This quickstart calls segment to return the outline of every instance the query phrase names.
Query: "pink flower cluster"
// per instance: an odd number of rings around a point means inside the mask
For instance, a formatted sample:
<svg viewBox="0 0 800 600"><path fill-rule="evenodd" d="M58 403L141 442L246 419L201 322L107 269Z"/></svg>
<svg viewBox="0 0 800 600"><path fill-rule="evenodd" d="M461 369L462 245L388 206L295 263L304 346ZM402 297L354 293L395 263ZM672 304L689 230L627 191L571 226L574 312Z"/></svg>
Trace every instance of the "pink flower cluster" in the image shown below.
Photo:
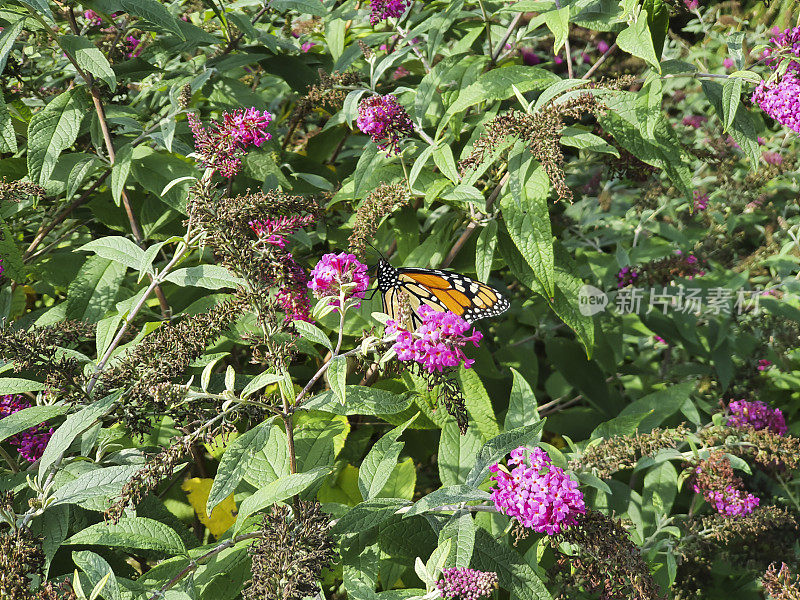
<svg viewBox="0 0 800 600"><path fill-rule="evenodd" d="M513 469L509 472L496 463L490 470L496 474L491 477L498 485L490 490L493 502L499 511L518 520L520 524L539 533L557 534L576 523L576 515L585 513L585 506L582 492L578 488L578 483L570 478L560 467L553 466L550 457L540 448L528 449L524 447L519 447L511 452L508 464Z"/></svg>
<svg viewBox="0 0 800 600"><path fill-rule="evenodd" d="M53 429L42 425L37 425L11 437L7 440L11 445L16 446L20 455L24 457L28 462L34 462L41 457L53 433ZM5 395L0 398L0 419L4 418L23 409L32 406L20 395Z"/></svg>
<svg viewBox="0 0 800 600"><path fill-rule="evenodd" d="M369 277L367 273L367 266L358 261L355 255L342 252L338 255L331 253L324 255L311 272L311 280L308 284L308 288L312 290L316 298L330 298L329 305L339 308L340 289L344 286L355 282L355 286L350 286L345 295L345 299L356 298L362 299L369 284Z"/></svg>
<svg viewBox="0 0 800 600"><path fill-rule="evenodd" d="M780 153L776 152L767 151L762 153L762 158L767 164L774 165L780 165L783 161L783 157Z"/></svg>
<svg viewBox="0 0 800 600"><path fill-rule="evenodd" d="M787 71L782 77L773 81L762 81L752 95L752 101L758 104L761 109L776 121L800 134L800 81L795 72Z"/></svg>
<svg viewBox="0 0 800 600"><path fill-rule="evenodd" d="M377 144L379 149L386 151L387 155L399 153L399 143L403 136L413 132L413 124L404 108L399 104L393 95L389 94L384 96L375 96L362 100L358 108L357 126L364 133L370 136L373 142Z"/></svg>
<svg viewBox="0 0 800 600"><path fill-rule="evenodd" d="M773 30L775 34L770 40L770 44L763 52L764 63L773 68L777 68L782 59L788 59L792 62L789 66L789 70L800 70L800 37L800 27L796 27L792 29L787 29L782 32Z"/></svg>
<svg viewBox="0 0 800 600"><path fill-rule="evenodd" d="M83 15L87 22L91 26L98 26L102 23L102 19L98 13L90 9L85 11Z"/></svg>
<svg viewBox="0 0 800 600"><path fill-rule="evenodd" d="M770 360L766 359L760 359L758 362L757 370L761 371L765 371L766 370L773 364Z"/></svg>
<svg viewBox="0 0 800 600"><path fill-rule="evenodd" d="M694 211L697 212L703 211L707 209L709 198L708 194L695 190L693 193L694 202L693 203Z"/></svg>
<svg viewBox="0 0 800 600"><path fill-rule="evenodd" d="M470 341L477 348L483 335L474 328L470 335L464 335L470 328L469 322L449 311L438 311L426 305L421 305L418 310L423 322L414 332L407 331L392 319L387 322L385 333L389 336L396 336L396 341L392 347L400 361L414 361L420 364L429 372L437 371L442 372L445 368L457 366L462 363L468 369L475 361L467 358L462 349Z"/></svg>
<svg viewBox="0 0 800 600"><path fill-rule="evenodd" d="M283 216L273 219L269 218L264 221L258 220L250 221L248 224L256 235L267 244L281 248L286 248L286 237L292 234L301 228L313 222L313 216L302 216L295 215L291 216Z"/></svg>
<svg viewBox="0 0 800 600"><path fill-rule="evenodd" d="M195 151L202 165L219 171L224 177L231 177L237 173L241 165L241 158L250 146L260 147L265 141L271 139L271 134L266 131L272 117L267 111L261 112L253 107L245 110L237 110L232 113L224 112L222 123L214 122L212 131L205 129L196 114L190 112L187 117L195 139Z"/></svg>
<svg viewBox="0 0 800 600"><path fill-rule="evenodd" d="M371 0L371 5L370 24L374 27L378 22L386 20L389 18L397 18L402 16L411 4L411 0Z"/></svg>
<svg viewBox="0 0 800 600"><path fill-rule="evenodd" d="M483 597L488 597L497 586L499 578L495 572L484 572L467 568L445 568L442 573L443 579L436 583L441 596L450 600L476 600Z"/></svg>
<svg viewBox="0 0 800 600"><path fill-rule="evenodd" d="M622 288L632 284L638 279L639 275L638 271L633 267L626 266L621 269L617 274L617 287Z"/></svg>
<svg viewBox="0 0 800 600"><path fill-rule="evenodd" d="M699 6L699 0L683 0L685 5L688 10L696 10Z"/></svg>
<svg viewBox="0 0 800 600"><path fill-rule="evenodd" d="M126 51L122 53L129 59L137 57L141 54L142 50L142 40L139 39L129 34L125 39Z"/></svg>
<svg viewBox="0 0 800 600"><path fill-rule="evenodd" d="M688 116L685 116L682 120L683 125L696 129L701 128L704 123L708 121L707 117L700 115L692 115Z"/></svg>
<svg viewBox="0 0 800 600"><path fill-rule="evenodd" d="M728 409L732 415L728 418L727 425L734 427L745 427L750 426L757 430L762 430L767 429L781 436L786 434L787 428L783 414L781 410L777 408L772 408L762 401L733 400L728 405Z"/></svg>
<svg viewBox="0 0 800 600"><path fill-rule="evenodd" d="M723 516L730 517L746 515L752 512L756 506L760 504L760 499L752 494L743 490L738 489L732 485L727 485L721 490L704 490L694 483L693 488L696 493L702 493L704 498ZM701 467L697 467L695 473L701 473Z"/></svg>

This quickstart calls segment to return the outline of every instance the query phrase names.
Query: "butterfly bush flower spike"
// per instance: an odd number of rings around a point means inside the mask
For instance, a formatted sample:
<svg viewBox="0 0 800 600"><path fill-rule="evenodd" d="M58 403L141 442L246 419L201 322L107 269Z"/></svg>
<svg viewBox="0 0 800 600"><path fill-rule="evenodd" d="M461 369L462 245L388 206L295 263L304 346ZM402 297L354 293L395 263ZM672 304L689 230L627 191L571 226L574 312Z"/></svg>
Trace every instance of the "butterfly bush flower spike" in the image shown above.
<svg viewBox="0 0 800 600"><path fill-rule="evenodd" d="M441 597L450 600L475 600L490 596L492 592L498 585L498 575L494 572L483 572L478 570L466 568L445 568L442 573L443 579L436 583Z"/></svg>
<svg viewBox="0 0 800 600"><path fill-rule="evenodd" d="M774 70L778 69L783 58L789 58L789 63L785 73L778 75L776 79L761 82L757 87L752 96L752 101L758 104L761 109L780 124L800 134L800 65L800 27L795 27L778 34L770 40L770 45L764 50L763 55L764 62Z"/></svg>
<svg viewBox="0 0 800 600"><path fill-rule="evenodd" d="M390 18L400 18L411 4L410 0L371 0L371 4L370 23L373 27L381 21L384 21Z"/></svg>
<svg viewBox="0 0 800 600"><path fill-rule="evenodd" d="M344 300L353 299L363 299L369 283L369 278L367 272L367 266L358 261L355 255L347 253L333 254L325 254L311 272L311 281L307 284L317 298L330 298L329 305L340 308L340 298L344 295ZM360 307L360 302L355 305Z"/></svg>
<svg viewBox="0 0 800 600"><path fill-rule="evenodd" d="M469 341L477 348L483 335L474 328L470 335L465 335L470 327L469 323L461 317L449 311L437 311L426 305L421 305L418 312L424 323L413 332L405 330L392 320L387 321L386 336L397 336L393 348L400 361L416 361L431 374L435 371L442 372L449 367L454 367L463 364L468 369L475 361L467 358L462 349Z"/></svg>
<svg viewBox="0 0 800 600"><path fill-rule="evenodd" d="M19 454L29 462L34 462L39 459L53 434L54 430L43 425L37 425L11 437L8 441L11 445L17 447ZM24 397L17 395L5 395L0 398L0 420L12 414L31 406Z"/></svg>
<svg viewBox="0 0 800 600"><path fill-rule="evenodd" d="M215 121L209 129L204 128L196 114L190 112L187 117L195 139L195 153L203 167L216 169L223 177L233 177L241 168L241 158L251 146L259 147L272 136L265 130L273 118L267 111L262 112L254 108L244 110L237 110L231 113L225 112L221 123Z"/></svg>
<svg viewBox="0 0 800 600"><path fill-rule="evenodd" d="M711 453L708 459L699 461L695 467L693 489L697 493L702 494L706 501L720 514L725 517L737 517L749 514L759 505L760 499L742 488L742 481L735 476L730 461L722 450Z"/></svg>
<svg viewBox="0 0 800 600"><path fill-rule="evenodd" d="M539 533L557 534L577 523L576 515L585 513L585 506L582 492L578 488L578 483L569 477L562 468L553 466L550 457L540 448L528 449L524 447L519 447L511 452L508 464L510 472L497 463L490 468L493 473L492 478L496 486L490 489L492 499L497 509L504 514L517 519L520 524Z"/></svg>
<svg viewBox="0 0 800 600"><path fill-rule="evenodd" d="M781 410L777 408L772 408L763 401L748 401L744 399L731 401L727 407L731 414L727 421L727 425L733 427L752 427L757 430L768 430L782 436L788 432L784 416Z"/></svg>
<svg viewBox="0 0 800 600"><path fill-rule="evenodd" d="M397 101L395 97L390 94L383 96L375 96L362 100L358 108L357 126L365 134L369 135L378 148L385 151L387 155L399 154L399 143L404 136L413 133L413 124L405 110Z"/></svg>

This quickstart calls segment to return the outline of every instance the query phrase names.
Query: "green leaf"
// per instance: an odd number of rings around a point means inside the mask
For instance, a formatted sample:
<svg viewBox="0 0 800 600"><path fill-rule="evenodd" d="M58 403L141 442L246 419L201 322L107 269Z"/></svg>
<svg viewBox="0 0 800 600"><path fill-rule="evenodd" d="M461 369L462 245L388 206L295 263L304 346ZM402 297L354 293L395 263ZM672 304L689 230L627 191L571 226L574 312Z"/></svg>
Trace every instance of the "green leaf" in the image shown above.
<svg viewBox="0 0 800 600"><path fill-rule="evenodd" d="M490 497L488 493L482 490L477 489L468 485L456 485L452 486L446 486L432 492L415 503L410 510L403 514L403 518L411 517L417 514L421 514L441 506L473 501L487 501Z"/></svg>
<svg viewBox="0 0 800 600"><path fill-rule="evenodd" d="M332 57L334 61L338 60L344 49L346 29L346 24L345 20L338 18L327 20L325 27L325 39ZM316 5L314 0L305 0L310 4L314 4L314 9L319 10L320 6Z"/></svg>
<svg viewBox="0 0 800 600"><path fill-rule="evenodd" d="M743 44L745 33L744 31L730 32L724 37L728 48L729 53L732 57L735 63L736 69L741 69L744 63Z"/></svg>
<svg viewBox="0 0 800 600"><path fill-rule="evenodd" d="M224 452L221 459L207 500L206 513L210 515L218 504L234 492L249 468L254 456L265 448L268 442L272 428L272 418L250 429L233 441Z"/></svg>
<svg viewBox="0 0 800 600"><path fill-rule="evenodd" d="M55 431L49 441L40 459L38 474L39 482L42 483L51 466L57 463L76 438L110 412L114 404L119 398L122 392L117 391L85 407L79 411L70 415L66 419Z"/></svg>
<svg viewBox="0 0 800 600"><path fill-rule="evenodd" d="M143 517L130 517L121 519L118 523L106 522L97 523L75 534L65 541L63 545L92 545L116 547L129 550L150 550L171 555L185 554L186 549L180 537L173 529L158 521Z"/></svg>
<svg viewBox="0 0 800 600"><path fill-rule="evenodd" d="M696 385L694 381L690 381L672 385L664 389L649 394L635 401L627 406L621 411L619 415L636 415L644 413L650 413L638 424L638 431L642 433L650 432L657 427L666 419L673 414L679 411L684 404L689 398Z"/></svg>
<svg viewBox="0 0 800 600"><path fill-rule="evenodd" d="M52 418L68 413L69 407L58 405L46 405L44 406L32 406L6 416L0 420L0 442L1 442L14 435L44 422ZM15 393L13 392L0 391L0 394ZM6 380L0 378L0 386ZM38 382L29 382L35 384Z"/></svg>
<svg viewBox="0 0 800 600"><path fill-rule="evenodd" d="M280 12L294 10L301 14L309 14L322 17L326 16L328 12L324 5L317 0L274 0L271 5L271 9Z"/></svg>
<svg viewBox="0 0 800 600"><path fill-rule="evenodd" d="M162 152L155 152L148 148L138 147L133 151L130 171L133 177L144 188L160 199L171 208L179 213L186 214L186 204L189 187L188 178L164 191L171 182L184 177L197 176L196 168L173 154ZM124 177L120 173L120 181Z"/></svg>
<svg viewBox="0 0 800 600"><path fill-rule="evenodd" d="M602 138L586 130L576 127L566 127L562 130L560 143L565 146L568 146L580 149L584 149L596 152L612 154L619 158L619 153L616 148L607 142Z"/></svg>
<svg viewBox="0 0 800 600"><path fill-rule="evenodd" d="M23 29L25 18L21 17L13 23L13 25L6 27L0 35L0 74L5 70L6 62L15 41Z"/></svg>
<svg viewBox="0 0 800 600"><path fill-rule="evenodd" d="M437 462L440 480L443 486L452 486L464 483L475 462L483 441L480 435L474 427L470 427L465 434L461 435L455 420L448 419L442 428L439 442Z"/></svg>
<svg viewBox="0 0 800 600"><path fill-rule="evenodd" d="M464 396L465 404L468 412L477 425L478 429L485 439L489 439L497 435L500 431L499 425L493 409L491 401L480 379L473 369L460 368L458 374Z"/></svg>
<svg viewBox="0 0 800 600"><path fill-rule="evenodd" d="M15 153L18 151L18 147L16 138L16 134L13 127L12 119L2 94L0 94L0 152Z"/></svg>
<svg viewBox="0 0 800 600"><path fill-rule="evenodd" d="M737 110L729 129L730 134L745 153L751 161L751 166L753 170L757 169L761 158L761 153L758 142L758 127L754 121L754 117L748 110ZM704 92L711 103L714 107L717 114L724 122L726 113L723 98L723 86L715 82L704 80L700 83Z"/></svg>
<svg viewBox="0 0 800 600"><path fill-rule="evenodd" d="M455 512L442 528L439 534L440 543L445 539L452 539L452 547L445 563L446 568L468 568L475 548L476 526L472 515L466 510Z"/></svg>
<svg viewBox="0 0 800 600"><path fill-rule="evenodd" d="M96 500L89 509L100 506L99 510L106 508L105 503L110 504L109 499L119 495L126 483L141 467L137 465L124 465L107 467L85 472L56 490L52 497L52 506L64 504L76 504L81 505L87 500Z"/></svg>
<svg viewBox="0 0 800 600"><path fill-rule="evenodd" d="M255 513L276 503L298 494L309 487L314 483L328 476L332 470L328 467L319 467L307 472L286 475L266 485L244 500L240 505L234 530L234 535L238 533L248 517Z"/></svg>
<svg viewBox="0 0 800 600"><path fill-rule="evenodd" d="M313 324L305 321L297 320L292 323L302 337L316 343L323 345L330 350L333 351L333 345L327 335L325 335L323 331Z"/></svg>
<svg viewBox="0 0 800 600"><path fill-rule="evenodd" d="M340 404L345 405L346 391L347 361L346 357L340 356L334 356L331 360L327 373L327 377L330 384L331 389L336 397Z"/></svg>
<svg viewBox="0 0 800 600"><path fill-rule="evenodd" d="M0 253L5 269L3 273L4 277L20 283L24 282L27 276L28 270L24 264L21 252L16 242L16 238L5 220L0 217L0 232L2 232L0 239Z"/></svg>
<svg viewBox="0 0 800 600"><path fill-rule="evenodd" d="M412 399L410 394L397 394L380 389L361 386L346 386L345 391L347 402L344 407L330 390L317 395L302 404L300 408L308 410L314 409L333 413L339 415L353 415L357 414L366 415L396 414L406 409L411 405Z"/></svg>
<svg viewBox="0 0 800 600"><path fill-rule="evenodd" d="M449 146L450 145L442 144L434 148L433 155L434 162L439 169L452 183L456 185L459 183L460 179L453 155L452 151Z"/></svg>
<svg viewBox="0 0 800 600"><path fill-rule="evenodd" d="M647 12L647 19L655 53L658 59L662 57L664 43L666 38L669 26L669 6L662 0L644 0L643 7Z"/></svg>
<svg viewBox="0 0 800 600"><path fill-rule="evenodd" d="M648 14L646 10L642 10L637 18L637 20L629 24L627 28L620 32L616 40L620 49L642 59L650 65L660 72L661 67L653 43L653 38L648 27Z"/></svg>
<svg viewBox="0 0 800 600"><path fill-rule="evenodd" d="M540 419L538 412L538 404L533 391L524 377L517 371L513 368L511 368L513 379L509 402L509 407L505 417L504 430L510 430L538 423Z"/></svg>
<svg viewBox="0 0 800 600"><path fill-rule="evenodd" d="M378 526L389 519L401 508L410 504L407 500L399 498L377 498L362 502L350 509L338 519L331 531L335 534L344 534L361 533Z"/></svg>
<svg viewBox="0 0 800 600"><path fill-rule="evenodd" d="M83 119L88 109L84 87L75 87L54 98L41 110L33 115L28 127L28 155L27 160L29 176L32 181L44 185L48 182L61 153L75 142Z"/></svg>
<svg viewBox="0 0 800 600"><path fill-rule="evenodd" d="M600 438L608 439L616 436L633 435L637 430L642 421L654 412L652 409L645 412L622 414L598 425L593 431L591 435L591 439Z"/></svg>
<svg viewBox="0 0 800 600"><path fill-rule="evenodd" d="M466 485L476 488L483 482L491 466L501 460L513 449L534 443L544 424L544 420L537 423L517 428L498 435L483 445L478 454L474 465L470 471L466 481Z"/></svg>
<svg viewBox="0 0 800 600"><path fill-rule="evenodd" d="M88 251L93 252L102 258L117 262L134 270L138 270L144 260L144 251L132 241L122 236L109 236L94 240L78 248L77 250Z"/></svg>
<svg viewBox="0 0 800 600"><path fill-rule="evenodd" d="M567 38L569 28L570 6L565 6L562 8L548 11L542 15L546 25L553 34L554 38L554 44L553 53L557 56L564 45Z"/></svg>
<svg viewBox="0 0 800 600"><path fill-rule="evenodd" d="M491 272L497 240L498 225L496 220L491 220L482 228L477 240L476 249L476 267L477 279L482 282L487 282Z"/></svg>
<svg viewBox="0 0 800 600"><path fill-rule="evenodd" d="M517 552L495 540L493 536L484 529L478 527L476 534L472 567L484 571L493 571L497 573L501 589L510 591L511 597L520 600L553 600L544 584L533 569Z"/></svg>
<svg viewBox="0 0 800 600"><path fill-rule="evenodd" d="M224 267L217 265L205 264L192 267L178 269L168 274L164 279L180 286L189 286L200 287L208 289L237 288L245 284L244 280L234 276Z"/></svg>
<svg viewBox="0 0 800 600"><path fill-rule="evenodd" d="M116 76L104 54L99 50L89 38L75 35L62 35L59 39L59 43L64 50L70 55L81 68L97 78L105 82L113 92L116 88Z"/></svg>
<svg viewBox="0 0 800 600"><path fill-rule="evenodd" d="M131 171L132 159L132 148L130 144L125 144L116 154L115 161L112 167L111 178L111 189L114 202L119 206L122 192Z"/></svg>
<svg viewBox="0 0 800 600"><path fill-rule="evenodd" d="M71 169L67 180L66 201L71 200L74 195L81 186L85 180L96 168L100 161L95 155L87 155L80 159Z"/></svg>
<svg viewBox="0 0 800 600"><path fill-rule="evenodd" d="M47 0L21 0L22 4L26 5L35 12L39 13L50 21L54 22L53 16L48 4Z"/></svg>
<svg viewBox="0 0 800 600"><path fill-rule="evenodd" d="M43 383L35 381L11 377L0 378L0 395L19 394L23 393L43 390L47 389L47 385ZM5 417L4 419L11 417Z"/></svg>
<svg viewBox="0 0 800 600"><path fill-rule="evenodd" d="M397 464L398 457L405 444L397 440L406 429L416 418L416 414L401 425L389 431L372 447L364 459L359 470L358 486L363 498L368 501L377 496L383 488Z"/></svg>
<svg viewBox="0 0 800 600"><path fill-rule="evenodd" d="M114 306L119 289L125 274L125 266L119 263L100 256L91 256L86 261L76 277L69 285L65 305L66 318L96 323L104 317L107 311Z"/></svg>
<svg viewBox="0 0 800 600"><path fill-rule="evenodd" d="M526 176L533 158L519 144L509 158L509 186L513 195L502 197L500 205L509 234L550 299L554 296L555 282L552 234L547 198L550 186L549 178L541 166L537 165L530 177Z"/></svg>
<svg viewBox="0 0 800 600"><path fill-rule="evenodd" d="M120 7L126 12L132 15L137 16L177 36L182 39L186 39L179 25L176 20L162 4L156 0L120 0Z"/></svg>
<svg viewBox="0 0 800 600"><path fill-rule="evenodd" d="M255 377L246 385L241 394L244 399L257 391L267 386L278 382L285 378L286 375L271 373L265 371L255 376Z"/></svg>
<svg viewBox="0 0 800 600"><path fill-rule="evenodd" d="M398 463L392 471L386 483L378 494L378 497L393 498L401 498L409 500L413 498L416 486L417 476L416 467L413 459L410 457L405 460Z"/></svg>
<svg viewBox="0 0 800 600"><path fill-rule="evenodd" d="M107 576L108 578L100 593L102 597L108 600L122 600L122 595L115 575L111 567L107 561L99 555L89 551L76 551L72 553L73 563L87 575L92 586L96 585Z"/></svg>
<svg viewBox="0 0 800 600"><path fill-rule="evenodd" d="M678 491L678 474L671 461L664 461L650 469L645 476L642 501L642 505L659 515L669 514Z"/></svg>
<svg viewBox="0 0 800 600"><path fill-rule="evenodd" d="M735 119L737 112L741 104L741 94L744 83L744 80L740 78L728 78L723 85L722 98L724 131L727 131Z"/></svg>

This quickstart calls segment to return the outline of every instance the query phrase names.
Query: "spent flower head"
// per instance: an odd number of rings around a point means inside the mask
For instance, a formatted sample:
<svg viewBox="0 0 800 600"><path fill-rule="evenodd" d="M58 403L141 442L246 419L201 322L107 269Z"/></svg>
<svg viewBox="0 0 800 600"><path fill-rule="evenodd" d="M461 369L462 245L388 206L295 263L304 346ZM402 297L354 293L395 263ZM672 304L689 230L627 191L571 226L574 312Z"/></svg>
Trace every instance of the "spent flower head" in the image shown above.
<svg viewBox="0 0 800 600"><path fill-rule="evenodd" d="M400 361L415 361L429 372L441 372L450 367L455 367L463 363L467 369L474 363L473 359L467 358L462 349L469 341L477 348L483 335L473 328L471 335L465 335L470 328L470 324L460 316L448 311L437 311L426 305L421 305L418 311L423 323L413 332L406 330L394 320L388 320L385 333L396 340L392 348Z"/></svg>
<svg viewBox="0 0 800 600"><path fill-rule="evenodd" d="M734 473L730 460L723 451L714 451L708 459L699 461L694 468L695 478L693 489L696 493L701 493L708 503L712 505L719 514L728 517L736 517L751 513L760 502L759 498L742 489L742 482Z"/></svg>
<svg viewBox="0 0 800 600"><path fill-rule="evenodd" d="M731 414L727 421L727 426L738 427L752 427L757 430L767 429L779 435L787 434L787 428L782 410L776 408L772 408L761 400L749 401L743 399L731 401L727 407Z"/></svg>
<svg viewBox="0 0 800 600"><path fill-rule="evenodd" d="M370 137L377 145L379 149L386 151L387 155L399 154L399 143L404 136L412 133L414 129L413 124L406 111L391 93L383 96L372 96L361 101L358 107L358 116L356 122L359 129Z"/></svg>
<svg viewBox="0 0 800 600"><path fill-rule="evenodd" d="M350 299L363 299L369 283L368 269L366 265L358 261L355 255L343 252L339 254L330 253L323 256L311 272L311 280L307 285L317 298L329 298L329 305L340 308L340 301L343 297L345 302ZM356 308L361 303L355 303Z"/></svg>
<svg viewBox="0 0 800 600"><path fill-rule="evenodd" d="M498 575L494 572L485 572L468 568L445 568L442 573L443 579L436 583L441 597L451 600L476 600L480 598L489 597L498 584Z"/></svg>
<svg viewBox="0 0 800 600"><path fill-rule="evenodd" d="M490 467L496 486L490 489L492 500L499 511L518 520L521 525L540 533L557 534L575 524L577 515L585 513L585 506L582 492L578 488L578 484L561 468L553 465L547 453L540 448L527 449L523 446L512 451L508 463L510 471L497 464Z"/></svg>

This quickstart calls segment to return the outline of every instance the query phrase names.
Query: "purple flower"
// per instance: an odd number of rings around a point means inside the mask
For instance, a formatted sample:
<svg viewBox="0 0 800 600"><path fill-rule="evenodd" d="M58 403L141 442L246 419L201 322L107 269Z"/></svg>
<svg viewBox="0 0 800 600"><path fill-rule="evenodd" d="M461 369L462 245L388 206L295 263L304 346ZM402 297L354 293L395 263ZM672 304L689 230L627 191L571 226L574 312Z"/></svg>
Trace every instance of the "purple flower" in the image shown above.
<svg viewBox="0 0 800 600"><path fill-rule="evenodd" d="M597 49L600 53L604 54L608 51L610 47L608 43L604 40L601 40L597 42Z"/></svg>
<svg viewBox="0 0 800 600"><path fill-rule="evenodd" d="M762 158L767 164L776 165L780 165L783 161L783 157L780 153L776 152L762 152Z"/></svg>
<svg viewBox="0 0 800 600"><path fill-rule="evenodd" d="M28 462L34 462L40 458L52 435L54 430L43 425L37 425L11 437L7 440L11 445L16 446L20 455L24 457ZM0 420L20 410L30 407L31 405L22 395L5 395L0 398Z"/></svg>
<svg viewBox="0 0 800 600"><path fill-rule="evenodd" d="M277 259L282 263L283 279L275 297L285 313L284 321L287 322L299 320L308 322L312 321L310 314L310 301L307 294L308 278L304 269L297 264L289 252Z"/></svg>
<svg viewBox="0 0 800 600"><path fill-rule="evenodd" d="M258 237L268 244L282 248L286 247L286 236L290 235L306 225L310 224L314 220L313 216L299 216L295 215L290 217L286 216L281 216L275 219L268 219L264 221L250 221L248 224Z"/></svg>
<svg viewBox="0 0 800 600"><path fill-rule="evenodd" d="M668 343L661 337L657 335L654 335L653 338L656 343L660 343L666 345L668 345Z"/></svg>
<svg viewBox="0 0 800 600"><path fill-rule="evenodd" d="M314 45L315 47L315 43L311 42L306 42L301 45L301 48L302 52L307 53Z"/></svg>
<svg viewBox="0 0 800 600"><path fill-rule="evenodd" d="M708 121L707 117L700 115L690 115L692 116L687 116L682 119L683 125L697 129L699 129L704 123Z"/></svg>
<svg viewBox="0 0 800 600"><path fill-rule="evenodd" d="M102 22L102 18L93 10L90 9L85 11L83 15L87 22L91 26L99 26Z"/></svg>
<svg viewBox="0 0 800 600"><path fill-rule="evenodd" d="M757 369L760 371L764 371L768 369L773 363L770 361L766 359L759 359Z"/></svg>
<svg viewBox="0 0 800 600"><path fill-rule="evenodd" d="M732 415L728 418L727 425L734 427L743 427L750 426L757 430L762 430L767 429L781 436L787 434L787 428L783 414L781 410L777 408L772 408L762 401L733 400L728 405L728 409Z"/></svg>
<svg viewBox="0 0 800 600"><path fill-rule="evenodd" d="M683 0L685 5L688 10L696 10L699 6L699 1L697 0Z"/></svg>
<svg viewBox="0 0 800 600"><path fill-rule="evenodd" d="M726 486L723 490L700 490L696 484L693 491L698 492L702 491L705 499L722 515L728 517L745 515L751 513L760 502L759 498L745 491L737 489L730 485Z"/></svg>
<svg viewBox="0 0 800 600"><path fill-rule="evenodd" d="M411 5L411 0L371 0L371 5L370 24L374 27L380 21L386 20L393 17L397 18L403 15L408 7Z"/></svg>
<svg viewBox="0 0 800 600"><path fill-rule="evenodd" d="M311 272L311 280L307 285L317 298L330 298L329 305L339 308L339 299L343 287L345 300L352 298L364 298L364 293L369 285L369 278L367 272L367 266L359 262L355 255L346 253L334 254L330 253L323 256Z"/></svg>
<svg viewBox="0 0 800 600"><path fill-rule="evenodd" d="M734 517L749 514L759 505L760 499L744 490L740 479L735 476L729 458L721 451L714 451L708 459L699 461L694 470L694 477L693 490L697 493L701 493L706 500L724 517Z"/></svg>
<svg viewBox="0 0 800 600"><path fill-rule="evenodd" d="M437 311L426 305L421 305L418 311L423 323L413 333L404 329L396 322L390 319L387 323L385 332L387 336L397 336L393 348L400 361L414 361L420 364L429 372L437 371L442 372L445 368L457 366L462 363L468 369L475 361L467 358L462 349L470 341L477 348L483 335L474 328L471 335L464 335L470 328L469 323L461 317L449 311Z"/></svg>
<svg viewBox="0 0 800 600"><path fill-rule="evenodd" d="M387 155L399 153L399 143L403 136L413 132L413 124L405 110L397 101L395 97L390 94L383 96L373 96L362 101L358 108L357 126L364 133L370 136L373 142L377 144L379 149L386 151Z"/></svg>
<svg viewBox="0 0 800 600"><path fill-rule="evenodd" d="M124 55L129 59L137 57L141 54L142 50L142 40L139 39L131 35L130 35L125 38L126 52L125 50Z"/></svg>
<svg viewBox="0 0 800 600"><path fill-rule="evenodd" d="M697 212L703 211L707 209L709 198L708 194L695 190L693 193L694 202L693 203L694 211ZM690 257L695 259L692 264L696 262L697 259L692 256ZM687 257L687 263L689 260Z"/></svg>
<svg viewBox="0 0 800 600"><path fill-rule="evenodd" d="M542 59L530 48L523 48L519 51L521 56L524 64L528 66L533 66L542 62Z"/></svg>
<svg viewBox="0 0 800 600"><path fill-rule="evenodd" d="M250 146L260 147L267 140L271 139L271 134L265 130L272 118L269 112L261 112L254 108L243 110L237 110L232 113L223 113L222 123L214 122L211 132L205 129L196 114L190 112L187 117L195 139L195 152L203 166L218 170L224 177L231 177L237 173L241 165L241 158Z"/></svg>
<svg viewBox="0 0 800 600"><path fill-rule="evenodd" d="M781 32L777 26L771 30L774 36L770 40L770 45L764 50L762 55L766 64L774 69L778 66L783 58L787 58L791 61L788 68L795 71L800 70L800 32L800 27L796 27L792 29L787 29Z"/></svg>
<svg viewBox="0 0 800 600"><path fill-rule="evenodd" d="M622 288L628 285L635 283L639 276L639 272L633 267L626 266L621 269L617 274L618 288Z"/></svg>
<svg viewBox="0 0 800 600"><path fill-rule="evenodd" d="M0 276L2 275L5 270L5 269L2 263L2 257L0 257Z"/></svg>
<svg viewBox="0 0 800 600"><path fill-rule="evenodd" d="M734 65L734 60L730 58L725 58L723 61L723 65L726 70L731 69Z"/></svg>
<svg viewBox="0 0 800 600"><path fill-rule="evenodd" d="M773 81L762 81L752 95L752 101L758 104L760 108L772 118L784 126L800 134L800 80L795 72L789 70L784 75Z"/></svg>
<svg viewBox="0 0 800 600"><path fill-rule="evenodd" d="M497 586L499 578L495 572L484 572L467 568L445 568L442 573L443 579L437 582L437 587L442 597L451 600L476 600L483 597L488 597Z"/></svg>
<svg viewBox="0 0 800 600"><path fill-rule="evenodd" d="M560 467L553 466L550 457L540 448L527 449L523 446L512 451L508 464L512 468L510 472L495 463L490 469L494 474L492 478L496 483L496 487L490 489L492 499L495 505L502 513L517 519L520 524L539 533L557 534L576 523L576 515L585 513L585 506L582 493L578 489L578 483L570 478Z"/></svg>

